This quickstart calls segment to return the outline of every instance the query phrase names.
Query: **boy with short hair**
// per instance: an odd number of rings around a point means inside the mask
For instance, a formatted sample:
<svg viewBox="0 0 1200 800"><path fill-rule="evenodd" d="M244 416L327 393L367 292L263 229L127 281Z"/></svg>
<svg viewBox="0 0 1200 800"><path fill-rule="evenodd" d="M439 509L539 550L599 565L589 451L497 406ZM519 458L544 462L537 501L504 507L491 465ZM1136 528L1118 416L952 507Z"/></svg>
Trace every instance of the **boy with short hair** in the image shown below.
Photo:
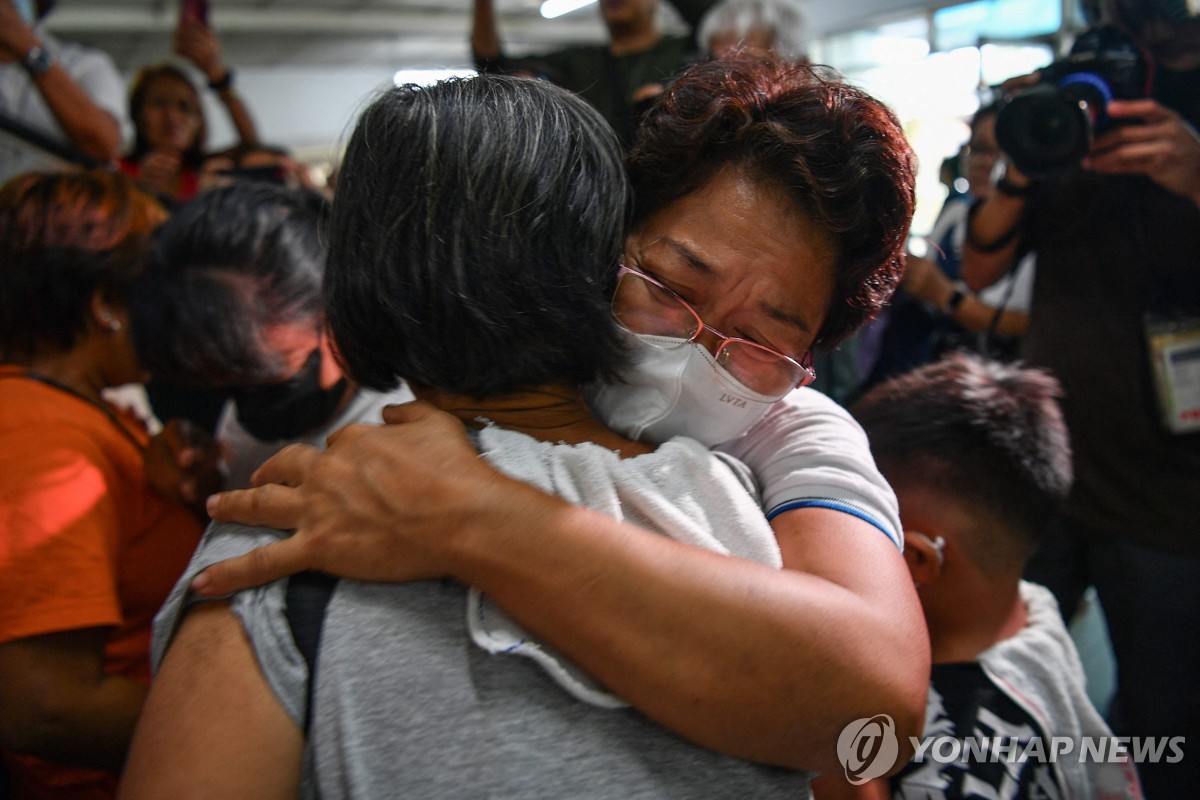
<svg viewBox="0 0 1200 800"><path fill-rule="evenodd" d="M971 755L941 764L955 748L927 749L890 780L892 797L1101 798L1140 798L1136 773L1131 763L1081 763L1080 737L1110 737L1111 731L1087 698L1081 663L1049 590L1020 578L1052 511L1067 493L1072 477L1070 445L1058 402L1059 384L1046 372L956 352L945 359L878 385L850 409L867 433L876 461L898 496L905 538L905 556L919 592L931 639L933 666L924 737L953 737L978 744L1004 743L995 760ZM1073 751L1051 761L1052 737L1070 737ZM1037 738L1046 757L1038 757Z"/></svg>

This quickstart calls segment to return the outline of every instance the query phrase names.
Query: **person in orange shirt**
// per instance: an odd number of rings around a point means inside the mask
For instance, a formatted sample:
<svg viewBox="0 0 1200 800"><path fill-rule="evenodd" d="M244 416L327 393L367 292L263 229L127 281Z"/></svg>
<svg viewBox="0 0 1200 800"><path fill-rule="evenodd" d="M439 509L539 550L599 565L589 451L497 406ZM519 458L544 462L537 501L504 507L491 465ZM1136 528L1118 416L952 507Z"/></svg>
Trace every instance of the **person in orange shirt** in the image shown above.
<svg viewBox="0 0 1200 800"><path fill-rule="evenodd" d="M116 778L149 685L149 640L152 619L198 543L201 524L184 504L167 499L150 486L146 457L151 438L138 418L105 402L102 389L144 379L131 343L124 293L139 271L139 254L166 212L122 175L97 172L17 176L0 188L0 749L15 798L103 798L115 795Z"/></svg>

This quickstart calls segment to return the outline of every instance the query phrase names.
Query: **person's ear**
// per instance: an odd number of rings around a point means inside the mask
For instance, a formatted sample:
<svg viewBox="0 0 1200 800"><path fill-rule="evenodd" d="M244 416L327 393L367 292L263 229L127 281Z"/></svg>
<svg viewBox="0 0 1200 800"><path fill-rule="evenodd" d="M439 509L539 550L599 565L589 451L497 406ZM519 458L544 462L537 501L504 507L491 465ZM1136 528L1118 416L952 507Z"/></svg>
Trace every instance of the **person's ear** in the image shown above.
<svg viewBox="0 0 1200 800"><path fill-rule="evenodd" d="M920 587L936 581L941 575L945 560L944 550L945 546L945 539L939 535L932 539L921 532L904 530L905 542L904 557L916 585Z"/></svg>
<svg viewBox="0 0 1200 800"><path fill-rule="evenodd" d="M106 301L100 292L96 292L92 296L89 306L89 310L91 318L99 329L108 333L116 333L122 329L122 323L117 311L110 302Z"/></svg>
<svg viewBox="0 0 1200 800"><path fill-rule="evenodd" d="M322 321L319 331L319 347L321 354L320 386L325 389L331 388L345 376L344 366L337 351L336 344L331 335L327 322Z"/></svg>

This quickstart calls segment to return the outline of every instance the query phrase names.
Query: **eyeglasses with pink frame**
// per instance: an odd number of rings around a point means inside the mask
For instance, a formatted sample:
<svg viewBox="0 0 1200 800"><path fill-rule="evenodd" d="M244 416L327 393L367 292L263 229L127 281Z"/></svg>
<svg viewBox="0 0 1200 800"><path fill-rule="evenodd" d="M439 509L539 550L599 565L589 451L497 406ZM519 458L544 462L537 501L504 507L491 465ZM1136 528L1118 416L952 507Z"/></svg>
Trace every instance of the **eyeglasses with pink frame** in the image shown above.
<svg viewBox="0 0 1200 800"><path fill-rule="evenodd" d="M619 324L631 333L649 335L662 335L683 339L678 346L696 341L702 331L707 330L721 341L714 352L718 363L749 388L763 394L779 394L810 384L816 377L812 365L811 350L798 360L769 347L743 338L728 336L705 323L697 311L674 291L655 278L620 262L618 272L618 285L613 298L613 314ZM621 296L621 281L629 275L660 290L649 295L659 306L652 310L643 307L636 309L637 314L618 308L618 300ZM694 323L667 330L666 326L630 324L631 318L639 316L644 320L667 323L665 316L654 313L661 310L665 300L674 303L684 310Z"/></svg>

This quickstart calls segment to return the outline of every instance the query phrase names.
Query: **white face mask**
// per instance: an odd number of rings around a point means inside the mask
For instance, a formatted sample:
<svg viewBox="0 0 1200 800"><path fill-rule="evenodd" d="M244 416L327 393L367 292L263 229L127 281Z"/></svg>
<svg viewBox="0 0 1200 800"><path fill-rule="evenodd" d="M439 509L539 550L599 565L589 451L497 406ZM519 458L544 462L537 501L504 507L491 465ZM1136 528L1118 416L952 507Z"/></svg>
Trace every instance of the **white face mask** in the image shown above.
<svg viewBox="0 0 1200 800"><path fill-rule="evenodd" d="M631 347L631 363L621 374L622 381L591 386L587 391L589 404L600 420L613 430L631 439L658 445L679 434L695 439L708 446L724 443L745 434L787 391L777 396L762 395L744 386L728 373L703 346L670 337L626 333ZM650 342L660 342L669 347L655 347Z"/></svg>

